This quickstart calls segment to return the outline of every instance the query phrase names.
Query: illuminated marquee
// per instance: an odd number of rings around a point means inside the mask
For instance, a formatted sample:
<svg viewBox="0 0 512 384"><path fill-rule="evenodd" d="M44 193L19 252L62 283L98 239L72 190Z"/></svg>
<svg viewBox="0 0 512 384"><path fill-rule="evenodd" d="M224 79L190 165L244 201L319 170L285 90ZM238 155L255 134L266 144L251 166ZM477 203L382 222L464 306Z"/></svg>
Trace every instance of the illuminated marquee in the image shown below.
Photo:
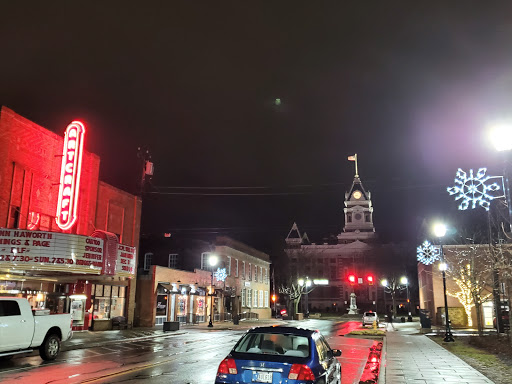
<svg viewBox="0 0 512 384"><path fill-rule="evenodd" d="M85 131L84 124L78 121L74 121L67 127L64 141L60 183L56 219L57 225L63 230L68 230L74 225L77 219L77 213L78 199L81 171L83 147L83 142Z"/></svg>

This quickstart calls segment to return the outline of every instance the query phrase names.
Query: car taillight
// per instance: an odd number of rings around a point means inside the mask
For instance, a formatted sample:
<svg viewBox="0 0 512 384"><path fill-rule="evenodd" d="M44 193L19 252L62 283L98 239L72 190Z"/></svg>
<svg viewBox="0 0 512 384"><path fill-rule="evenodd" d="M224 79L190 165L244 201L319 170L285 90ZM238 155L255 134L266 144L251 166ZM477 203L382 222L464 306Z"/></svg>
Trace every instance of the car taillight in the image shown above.
<svg viewBox="0 0 512 384"><path fill-rule="evenodd" d="M231 358L226 358L220 363L217 374L237 374L237 370L235 360Z"/></svg>
<svg viewBox="0 0 512 384"><path fill-rule="evenodd" d="M313 373L309 366L301 364L293 364L290 370L289 374L288 379L295 380L315 380L314 374Z"/></svg>

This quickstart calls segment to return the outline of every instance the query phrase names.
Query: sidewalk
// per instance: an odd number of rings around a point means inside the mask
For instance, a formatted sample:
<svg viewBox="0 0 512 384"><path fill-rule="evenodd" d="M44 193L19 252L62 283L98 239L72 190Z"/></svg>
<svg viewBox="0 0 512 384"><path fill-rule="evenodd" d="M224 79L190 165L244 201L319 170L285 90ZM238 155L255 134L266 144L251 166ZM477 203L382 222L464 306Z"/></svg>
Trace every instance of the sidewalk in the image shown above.
<svg viewBox="0 0 512 384"><path fill-rule="evenodd" d="M482 383L493 384L489 379L456 356L449 352L426 336L419 333L420 326L418 322L402 323L387 324L387 329L380 375L378 383L399 384L410 383L437 384L447 382L465 384L478 384Z"/></svg>
<svg viewBox="0 0 512 384"><path fill-rule="evenodd" d="M192 325L180 325L180 329L177 331L164 332L161 326L150 328L137 328L121 330L99 331L75 331L71 339L62 343L62 350L64 351L102 346L115 343L129 342L164 337L172 337L177 335L181 335L199 330L217 331L222 330L246 330L253 327L270 325L275 324L283 324L283 321L279 319L267 319L263 320L255 320L241 321L237 326L230 322L215 322L212 328L209 328L207 323Z"/></svg>

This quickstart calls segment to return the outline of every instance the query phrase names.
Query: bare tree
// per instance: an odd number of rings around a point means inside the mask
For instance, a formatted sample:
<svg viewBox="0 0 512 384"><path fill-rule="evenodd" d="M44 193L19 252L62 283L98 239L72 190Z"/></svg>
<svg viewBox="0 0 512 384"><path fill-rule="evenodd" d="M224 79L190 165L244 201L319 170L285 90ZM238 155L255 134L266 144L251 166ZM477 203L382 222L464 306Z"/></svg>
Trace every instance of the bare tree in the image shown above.
<svg viewBox="0 0 512 384"><path fill-rule="evenodd" d="M303 248L287 249L286 251L288 258L288 266L287 271L282 271L279 288L279 293L287 297L287 301L293 305L294 314L298 313L299 305L303 295L309 293L314 290L315 286L313 285L299 284L299 279L306 279L311 271L308 269L311 264L311 260L317 255Z"/></svg>
<svg viewBox="0 0 512 384"><path fill-rule="evenodd" d="M384 279L382 283L384 287L384 292L390 294L392 299L392 304L393 308L392 313L393 318L397 317L396 316L396 304L395 300L397 295L404 290L407 289L407 285L401 283L401 278L393 274L388 278Z"/></svg>

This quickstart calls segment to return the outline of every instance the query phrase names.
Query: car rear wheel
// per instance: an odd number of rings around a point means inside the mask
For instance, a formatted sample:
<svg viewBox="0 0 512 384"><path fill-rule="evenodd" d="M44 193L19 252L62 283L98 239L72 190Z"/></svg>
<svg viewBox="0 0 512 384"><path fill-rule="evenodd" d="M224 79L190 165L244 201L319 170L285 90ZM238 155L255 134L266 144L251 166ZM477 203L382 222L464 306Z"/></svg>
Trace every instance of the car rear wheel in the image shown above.
<svg viewBox="0 0 512 384"><path fill-rule="evenodd" d="M61 342L60 338L55 334L49 334L45 339L43 343L39 348L39 353L42 359L48 361L54 360L57 356L60 350Z"/></svg>

